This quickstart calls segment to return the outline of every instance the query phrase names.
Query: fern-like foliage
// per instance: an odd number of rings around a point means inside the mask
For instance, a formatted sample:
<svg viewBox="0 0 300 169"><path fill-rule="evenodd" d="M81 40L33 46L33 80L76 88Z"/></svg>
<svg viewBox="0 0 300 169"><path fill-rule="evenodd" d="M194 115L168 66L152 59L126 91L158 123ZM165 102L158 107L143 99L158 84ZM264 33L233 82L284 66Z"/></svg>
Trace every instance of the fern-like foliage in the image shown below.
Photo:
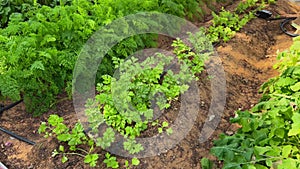
<svg viewBox="0 0 300 169"><path fill-rule="evenodd" d="M177 1L179 0L150 0L146 1L134 0L104 0L100 1L84 0L54 0L32 1L28 0L27 8L31 10L20 10L15 13L3 14L9 19L7 23L0 31L0 86L1 95L14 99L17 99L23 96L28 111L38 115L46 111L56 102L56 96L60 93L65 91L70 93L73 70L78 56L83 46L95 31L101 26L107 25L117 18L140 11L158 11L177 15L183 17L187 15L188 8L191 8L191 1L196 7L197 1L193 0ZM157 35L150 34L130 37L117 44L107 55L100 66L101 72L97 77L107 74L112 74L113 71L112 58L125 58L134 52L145 47L152 47L156 45L155 40ZM114 29L121 32L127 31L126 24L122 28ZM89 67L86 65L82 65L82 70L88 71ZM138 28L147 29L147 25L138 25ZM166 22L172 22L165 19ZM170 24L170 26L179 26Z"/></svg>
<svg viewBox="0 0 300 169"><path fill-rule="evenodd" d="M8 76L2 75L0 77L0 89L1 93L0 93L2 96L9 97L13 100L19 100L20 98L20 93L19 88L20 88L16 80Z"/></svg>

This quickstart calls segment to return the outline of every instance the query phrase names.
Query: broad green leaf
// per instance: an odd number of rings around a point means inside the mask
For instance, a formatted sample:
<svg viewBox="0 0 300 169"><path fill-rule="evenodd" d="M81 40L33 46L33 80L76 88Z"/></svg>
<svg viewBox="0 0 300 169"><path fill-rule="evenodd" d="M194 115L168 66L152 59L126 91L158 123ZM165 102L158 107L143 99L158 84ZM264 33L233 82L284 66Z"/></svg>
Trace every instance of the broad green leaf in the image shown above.
<svg viewBox="0 0 300 169"><path fill-rule="evenodd" d="M59 151L62 152L64 152L64 146L60 145L59 147Z"/></svg>
<svg viewBox="0 0 300 169"><path fill-rule="evenodd" d="M278 144L273 144L272 149L264 154L268 156L276 157L281 155L281 150L278 146ZM270 142L273 141L272 139ZM269 144L272 145L272 143Z"/></svg>
<svg viewBox="0 0 300 169"><path fill-rule="evenodd" d="M266 161L266 165L269 167L271 167L273 164L272 160L268 159Z"/></svg>
<svg viewBox="0 0 300 169"><path fill-rule="evenodd" d="M162 133L163 132L163 128L159 127L158 129L158 133Z"/></svg>
<svg viewBox="0 0 300 169"><path fill-rule="evenodd" d="M162 123L162 127L164 128L169 126L169 123L165 121Z"/></svg>
<svg viewBox="0 0 300 169"><path fill-rule="evenodd" d="M137 158L133 158L132 161L132 165L136 166L140 164L140 160Z"/></svg>
<svg viewBox="0 0 300 169"><path fill-rule="evenodd" d="M285 133L286 130L282 128L278 128L276 129L275 130L275 135L278 137L283 139L285 136L286 131Z"/></svg>
<svg viewBox="0 0 300 169"><path fill-rule="evenodd" d="M64 163L68 161L68 159L64 154L61 160L63 164Z"/></svg>
<svg viewBox="0 0 300 169"><path fill-rule="evenodd" d="M90 165L91 167L95 167L98 159L99 157L99 155L97 154L89 154L85 156L84 163L86 163Z"/></svg>
<svg viewBox="0 0 300 169"><path fill-rule="evenodd" d="M45 132L47 128L46 122L42 122L38 130L39 135L40 134Z"/></svg>
<svg viewBox="0 0 300 169"><path fill-rule="evenodd" d="M57 126L58 124L63 122L64 121L63 118L58 116L59 115L53 114L51 115L50 115L48 119L48 123L53 126Z"/></svg>
<svg viewBox="0 0 300 169"><path fill-rule="evenodd" d="M282 160L282 161L281 165L279 162L278 169L298 169L296 160L289 158L287 159Z"/></svg>
<svg viewBox="0 0 300 169"><path fill-rule="evenodd" d="M201 168L204 169L212 169L213 168L213 164L212 161L211 161L207 158L202 158L201 161Z"/></svg>
<svg viewBox="0 0 300 169"><path fill-rule="evenodd" d="M170 135L173 133L173 129L171 128L167 128L169 129L166 129L167 134Z"/></svg>
<svg viewBox="0 0 300 169"><path fill-rule="evenodd" d="M257 164L253 165L257 168L255 169L269 169L267 167L259 164Z"/></svg>
<svg viewBox="0 0 300 169"><path fill-rule="evenodd" d="M60 141L65 141L63 142L68 141L72 138L70 134L66 133L68 134L61 134L57 136L57 139Z"/></svg>
<svg viewBox="0 0 300 169"><path fill-rule="evenodd" d="M256 165L250 165L246 168L249 169L258 169L254 166Z"/></svg>
<svg viewBox="0 0 300 169"><path fill-rule="evenodd" d="M223 168L221 169L242 169L241 164L232 162L224 164Z"/></svg>
<svg viewBox="0 0 300 169"><path fill-rule="evenodd" d="M127 168L129 165L129 164L128 160L125 160L125 162L124 166Z"/></svg>
<svg viewBox="0 0 300 169"><path fill-rule="evenodd" d="M300 89L300 82L297 83L292 86L290 86L291 90L295 92L299 91Z"/></svg>
<svg viewBox="0 0 300 169"><path fill-rule="evenodd" d="M264 147L256 146L254 148L254 152L258 155L263 155L267 152L271 150L272 150L272 148L268 146Z"/></svg>
<svg viewBox="0 0 300 169"><path fill-rule="evenodd" d="M298 80L293 79L289 77L285 77L287 78L279 78L279 79L275 84L279 87L283 87L292 85Z"/></svg>
<svg viewBox="0 0 300 169"><path fill-rule="evenodd" d="M299 113L295 113L292 118L293 123L292 124L292 128L289 130L288 135L288 136L292 136L300 134L300 122L299 118L300 120L300 115Z"/></svg>
<svg viewBox="0 0 300 169"><path fill-rule="evenodd" d="M251 123L250 119L244 118L242 118L241 121L242 128L243 132L248 132L252 130L251 127Z"/></svg>
<svg viewBox="0 0 300 169"><path fill-rule="evenodd" d="M292 146L291 145L287 145L283 147L282 150L282 157L287 158L288 158L292 150Z"/></svg>

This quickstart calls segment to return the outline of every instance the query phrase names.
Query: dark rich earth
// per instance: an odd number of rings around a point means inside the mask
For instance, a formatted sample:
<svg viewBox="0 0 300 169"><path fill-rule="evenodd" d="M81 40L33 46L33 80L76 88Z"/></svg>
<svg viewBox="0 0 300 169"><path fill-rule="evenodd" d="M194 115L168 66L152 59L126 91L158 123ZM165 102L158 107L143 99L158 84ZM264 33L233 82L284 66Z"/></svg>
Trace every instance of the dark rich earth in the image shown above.
<svg viewBox="0 0 300 169"><path fill-rule="evenodd" d="M183 140L170 150L153 157L141 158L141 163L137 168L141 168L154 169L159 168L176 169L201 168L200 161L203 157L213 160L215 164L215 168L221 168L221 163L216 160L213 156L209 154L209 150L213 145L213 140L217 139L220 133L233 134L239 126L234 124L230 124L229 119L235 116L234 112L239 109L244 110L250 108L259 101L260 95L258 92L260 86L270 78L279 74L272 67L276 61L276 52L288 49L292 42L292 38L282 33L279 27L280 21L275 21L269 22L259 19L254 19L243 28L232 40L225 44L220 44L216 49L220 58L226 74L226 88L227 92L225 109L222 115L222 118L216 129L206 142L200 143L199 140L201 133L205 133L210 128L202 128L207 119L211 100L211 78L205 70L200 76L200 81L196 83L200 91L200 110L198 110L198 116L192 129ZM61 102L57 103L57 108L39 117L33 117L25 111L24 105L21 104L10 110L4 112L0 119L0 126L36 142L36 146L32 146L12 138L0 131L0 161L10 169L61 169L65 168L72 169L83 169L89 167L83 163L83 158L76 156L69 157L69 161L65 163L61 163L60 157L51 157L52 152L60 144L54 139L46 139L37 133L40 123L48 118L50 114L57 114L64 117L66 123L71 126L78 121L71 101L65 99L61 95ZM286 0L281 0L275 5L271 5L266 8L276 14L291 14L296 13L300 10L299 6L292 5ZM174 102L171 109L167 110L159 120L168 120L170 124L175 120L180 108L180 102ZM160 38L160 46L167 48L170 43L170 39ZM123 169L125 158L119 157L118 159ZM104 151L99 150L98 154L102 154L99 161L104 159ZM99 162L96 168L106 168L103 163ZM146 132L143 136L148 136L152 135L151 130ZM198 25L205 25L205 23L198 23ZM9 105L9 101L3 103Z"/></svg>

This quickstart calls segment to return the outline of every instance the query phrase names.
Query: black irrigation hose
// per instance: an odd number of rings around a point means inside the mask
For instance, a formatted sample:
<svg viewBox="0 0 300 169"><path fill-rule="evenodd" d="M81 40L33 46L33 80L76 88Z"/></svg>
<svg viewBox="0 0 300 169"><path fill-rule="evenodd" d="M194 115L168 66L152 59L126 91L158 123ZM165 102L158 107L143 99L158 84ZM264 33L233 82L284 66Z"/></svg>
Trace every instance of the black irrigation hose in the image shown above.
<svg viewBox="0 0 300 169"><path fill-rule="evenodd" d="M281 20L292 19L293 20L297 18L298 17L280 17L276 18L272 18L266 19L270 21L277 20Z"/></svg>
<svg viewBox="0 0 300 169"><path fill-rule="evenodd" d="M0 116L4 111L8 110L13 107L17 105L23 101L23 99L22 99L18 101L10 104L11 105L6 106L2 105L0 107Z"/></svg>
<svg viewBox="0 0 300 169"><path fill-rule="evenodd" d="M259 18L264 19L269 21L278 20L283 20L280 24L280 29L286 34L292 37L296 37L300 35L299 34L295 34L291 33L290 32L286 30L285 25L291 21L297 19L297 17L285 17L271 18L272 14L273 15L271 11L265 10L261 10L259 11L258 11L254 14Z"/></svg>
<svg viewBox="0 0 300 169"><path fill-rule="evenodd" d="M33 142L27 139L16 134L1 127L0 126L0 131L1 131L17 139L27 143L31 145L35 145L35 142ZM17 105L23 101L23 99L22 99L18 101L10 104L11 105L5 106L1 104L0 105L0 117L4 111L8 110Z"/></svg>
<svg viewBox="0 0 300 169"><path fill-rule="evenodd" d="M1 127L0 126L0 131L1 131L19 140L27 143L31 145L35 145L35 142L29 140L25 138L18 135L16 135L16 134Z"/></svg>
<svg viewBox="0 0 300 169"><path fill-rule="evenodd" d="M285 25L291 21L296 19L296 17L289 17L291 18L286 18L285 20L280 23L280 27L283 32L288 35L292 37L295 37L300 36L300 34L296 34L290 33L290 32L286 30Z"/></svg>

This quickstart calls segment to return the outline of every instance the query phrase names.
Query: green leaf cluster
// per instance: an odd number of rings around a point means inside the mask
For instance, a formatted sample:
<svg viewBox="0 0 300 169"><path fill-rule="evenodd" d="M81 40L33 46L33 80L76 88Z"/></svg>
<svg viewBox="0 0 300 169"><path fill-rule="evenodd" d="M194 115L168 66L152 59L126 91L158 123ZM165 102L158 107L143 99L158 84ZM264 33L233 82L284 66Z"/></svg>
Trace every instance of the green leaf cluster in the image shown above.
<svg viewBox="0 0 300 169"><path fill-rule="evenodd" d="M193 74L202 72L204 65L204 61L209 55L199 55L193 52L184 53L183 50L190 49L179 39L173 42L173 46L175 47L174 52L177 56L181 64L179 73L174 73L172 69L166 70L165 69L176 65L170 62L174 59L172 56L167 56L158 53L154 56L146 58L144 61L140 62L137 58L133 57L127 60L115 58L116 68L118 68L118 72L114 77L108 76L110 75L103 76L103 83L96 86L99 93L96 97L97 102L100 104L100 110L103 114L105 121L123 134L136 136L140 134L140 131L135 132L129 127L134 121L136 126L142 130L145 129L143 121L152 119L154 110L150 109L152 104L150 101L154 99L160 110L170 107L169 101L171 101L187 90L188 86L187 84L197 77ZM99 122L103 122L102 117L101 117ZM86 114L90 114L90 110L88 110ZM193 56L193 60L189 58ZM95 109L94 112L98 112ZM91 114L90 116L95 116Z"/></svg>
<svg viewBox="0 0 300 169"><path fill-rule="evenodd" d="M213 164L211 160L210 162L210 160L206 158L202 158L200 162L201 162L201 168L204 169L212 169L213 168Z"/></svg>
<svg viewBox="0 0 300 169"><path fill-rule="evenodd" d="M257 10L259 10L264 7L266 2L265 1L253 0L247 0L239 3L237 7L235 8L234 12L228 11L223 8L219 14L212 12L213 17L212 24L207 30L207 32L208 36L212 43L215 43L221 41L221 40L225 42L229 41L236 33L238 31L244 26L252 19L255 17L254 12Z"/></svg>
<svg viewBox="0 0 300 169"><path fill-rule="evenodd" d="M114 168L118 168L119 167L119 163L117 161L116 157L112 156L108 153L106 153L105 158L106 158L103 162L108 166L106 167Z"/></svg>
<svg viewBox="0 0 300 169"><path fill-rule="evenodd" d="M177 15L182 17L192 11L186 9L191 8L190 4L194 4L193 9L197 6L197 1L193 0L179 1L174 0L152 1L126 0L119 0L113 1L109 0L101 1L79 0L43 0L38 2L34 0L28 2L19 0L9 1L1 1L3 11L3 22L8 22L0 30L0 74L5 77L0 79L3 85L0 89L1 94L6 97L13 99L17 99L23 96L27 111L39 115L47 110L56 103L56 98L59 93L66 92L71 96L72 74L77 57L83 46L93 33L101 26L106 25L114 20L123 16L141 11L157 11ZM121 42L114 47L103 60L99 68L101 71L97 77L99 82L102 75L110 74L114 71L112 60L113 57L120 58L125 58L135 51L147 47L152 47L156 45L155 40L157 35L149 34L151 35L139 35L131 37ZM122 31L131 31L126 29L128 25L124 25L124 29L115 29ZM6 82L2 82L3 79L10 80ZM7 88L8 84L14 84ZM177 25L168 24L172 27ZM138 25L137 26L143 27L146 25ZM12 8L17 9L8 9L7 7Z"/></svg>
<svg viewBox="0 0 300 169"><path fill-rule="evenodd" d="M72 130L66 126L63 118L56 115L50 115L47 122L42 122L40 126L38 131L40 134L44 133L46 137L53 136L57 138L61 143L65 142L68 143L68 147L61 144L58 149L55 149L52 153L52 158L58 155L62 156L61 160L63 164L68 161L68 156L73 155L80 156L84 158L84 163L88 164L92 167L97 167L97 162L99 158L99 154L93 153L94 149L94 146L99 146L103 149L111 145L105 146L99 145L98 139L95 144L93 140L87 137L83 131L83 128L80 122L76 123ZM110 153L106 153L103 161L106 165L107 168L119 168L119 163L116 157L111 155ZM136 144L135 140L130 140L124 142L124 146L126 150L128 150L133 154L142 150L144 148L140 144ZM112 129L108 128L105 132L102 138L103 140L100 142L110 144L108 140L114 140L114 135ZM141 162L136 158L132 158L131 163L132 166L137 166ZM87 145L90 147L88 151L80 148L80 145ZM129 163L126 159L124 166L129 169ZM69 133L70 129L73 133Z"/></svg>
<svg viewBox="0 0 300 169"><path fill-rule="evenodd" d="M300 53L299 47L294 45L299 43L300 39L296 37L294 44L289 50L278 55L282 60L278 65L281 72L280 76L269 80L261 88L263 95L259 103L250 110L248 111L237 111L237 117L231 119L231 123L237 123L242 126L235 134L231 136L221 135L219 140L214 142L215 146L211 150L212 153L225 163L224 164L223 168L238 169L251 168L255 169L280 168L289 168L296 169L300 167L300 121L299 123L300 115L300 67L299 63Z"/></svg>
<svg viewBox="0 0 300 169"><path fill-rule="evenodd" d="M144 148L133 140L147 129L153 117L154 111L161 111L170 107L170 103L175 100L189 88L189 83L197 79L196 74L200 73L204 68L204 61L211 55L213 50L211 45L205 43L204 32L201 31L194 35L190 34L190 42L194 44L195 50L203 52L189 51L192 49L184 44L182 40L178 39L173 42L175 56L169 56L159 53L144 59L139 59L133 56L127 59L113 58L113 62L117 70L114 76L106 75L102 76L102 83L97 83L97 89L98 93L95 98L87 101L85 114L86 113L88 122L91 129L90 134L97 137L99 130L104 123L123 135L126 139L123 146L124 150L132 154L140 152ZM97 145L103 148L109 147L114 138L114 134L111 129L107 128L103 135L103 138L97 139ZM158 129L158 133L162 133L165 129L168 135L172 134L172 128L170 128L168 122L163 122Z"/></svg>
<svg viewBox="0 0 300 169"><path fill-rule="evenodd" d="M234 10L238 13L242 13L248 9L253 7L260 1L258 0L248 0L243 2L242 2L238 4L237 8Z"/></svg>
<svg viewBox="0 0 300 169"><path fill-rule="evenodd" d="M61 117L57 115L50 115L47 122L42 122L38 130L39 135L40 134L45 134L46 139L48 136L56 137L59 142L63 143L63 142L67 143L67 147L62 144L59 146L58 150L56 149L53 151L52 156L62 155L62 162L64 163L68 161L68 159L67 155L78 155L84 157L84 162L88 164L93 167L95 167L97 162L98 156L98 154L93 154L91 153L94 149L95 144L93 140L87 137L85 133L84 134L84 129L81 123L76 123L74 127L71 129L67 126L64 123L64 119ZM89 147L89 151L84 150L79 147L82 145L88 145ZM65 149L68 148L68 150Z"/></svg>
<svg viewBox="0 0 300 169"><path fill-rule="evenodd" d="M124 150L132 154L138 153L144 149L142 145L136 142L135 138L145 131L153 117L154 109L152 105L159 110L165 109L170 107L170 102L176 99L189 88L189 83L196 79L196 74L202 72L204 65L204 61L212 54L212 51L206 51L201 53L193 52L185 52L181 49L191 49L184 45L183 40L177 39L174 43L174 52L175 56L167 56L159 53L142 60L132 57L126 60L118 58L113 59L117 72L114 76L106 75L102 76L102 83L97 83L97 89L98 93L94 99L89 99L86 103L86 109L85 111L87 119L85 123L89 126L88 137L85 133L82 124L77 122L72 129L66 126L63 119L57 115L50 115L47 122L42 122L38 133L45 133L45 137L54 136L61 142L67 143L68 147L60 146L58 150L54 150L53 156L62 155L62 161L66 162L68 159L67 155L78 155L84 157L84 162L89 164L94 167L100 155L92 153L96 146L104 149L110 147L115 140L115 130L122 134L125 138L123 145ZM203 31L194 35L190 34L190 42L195 45L195 50L210 49L198 44L207 44L201 41L205 40ZM120 167L116 158L107 153L104 162L108 167L115 168ZM159 134L165 130L168 135L172 134L172 128L170 128L168 122L163 122L158 129ZM82 145L88 145L90 149L88 151L78 148ZM139 160L133 157L132 164L134 166L139 164ZM193 63L189 56L194 58L197 61ZM129 168L128 160L124 167ZM172 63L175 59L178 63ZM100 130L103 134L99 135ZM38 64L34 67L40 67ZM173 70L171 66L175 66ZM198 69L191 69L194 67Z"/></svg>

